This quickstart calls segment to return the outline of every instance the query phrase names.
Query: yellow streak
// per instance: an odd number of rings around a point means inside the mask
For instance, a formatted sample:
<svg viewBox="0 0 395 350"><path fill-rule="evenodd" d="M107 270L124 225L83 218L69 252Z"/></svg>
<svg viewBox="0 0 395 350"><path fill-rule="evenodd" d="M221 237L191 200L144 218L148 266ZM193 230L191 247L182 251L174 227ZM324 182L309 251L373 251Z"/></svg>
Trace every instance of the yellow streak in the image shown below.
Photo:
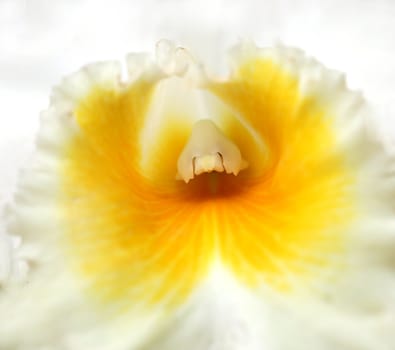
<svg viewBox="0 0 395 350"><path fill-rule="evenodd" d="M202 236L204 217L198 209L170 193L168 189L153 186L140 172L139 165L140 148L138 138L154 87L136 85L124 91L110 91L95 89L75 111L76 120L82 131L68 144L62 176L64 195L63 204L67 217L67 243L71 261L78 274L88 281L90 292L102 301L130 300L152 302L166 298L168 303L173 303L187 295L206 269L212 249L208 236Z"/></svg>
<svg viewBox="0 0 395 350"><path fill-rule="evenodd" d="M211 89L215 94L245 118L264 140L268 147L268 159L264 174L256 178L255 183L243 197L224 208L223 223L231 232L228 236L229 242L222 247L223 258L238 275L247 283L255 285L264 280L270 284L283 290L304 285L303 279L316 275L318 270L332 262L341 255L345 238L345 230L354 218L353 185L355 181L351 170L345 166L343 155L336 143L336 136L329 108L318 105L314 96L302 96L297 87L297 79L290 76L269 60L256 59L243 64L229 82L212 84Z"/></svg>

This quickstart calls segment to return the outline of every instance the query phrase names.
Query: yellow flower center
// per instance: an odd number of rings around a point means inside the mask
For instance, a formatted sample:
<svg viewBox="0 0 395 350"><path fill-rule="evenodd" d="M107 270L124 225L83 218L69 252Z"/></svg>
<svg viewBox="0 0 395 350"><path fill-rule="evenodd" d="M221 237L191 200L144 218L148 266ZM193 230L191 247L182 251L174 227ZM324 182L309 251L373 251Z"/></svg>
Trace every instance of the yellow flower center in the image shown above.
<svg viewBox="0 0 395 350"><path fill-rule="evenodd" d="M354 218L353 173L337 147L336 133L329 117L332 112L311 96L303 96L298 88L297 80L270 59L255 59L242 64L230 81L210 84L203 95L212 107L212 120L190 121L195 107L180 109L181 99L162 99L155 128L149 130L154 137L141 137L152 104L163 89L169 89L180 82L171 79L158 85L143 80L116 91L98 86L75 109L75 119L79 130L66 147L64 167L62 171L62 204L67 220L67 246L71 263L90 287L91 294L109 302L139 300L149 303L167 302L181 303L207 277L214 262L219 262L248 288L258 288L263 285L286 292L308 284L324 269L333 265L345 242L344 232ZM176 181L176 173L183 181Z"/></svg>

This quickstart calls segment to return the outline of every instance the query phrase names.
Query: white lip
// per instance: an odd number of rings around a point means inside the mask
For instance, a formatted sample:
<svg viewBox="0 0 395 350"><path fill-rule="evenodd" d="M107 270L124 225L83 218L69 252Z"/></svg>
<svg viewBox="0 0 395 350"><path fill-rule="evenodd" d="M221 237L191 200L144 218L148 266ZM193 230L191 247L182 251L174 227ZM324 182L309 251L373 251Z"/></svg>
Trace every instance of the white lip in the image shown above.
<svg viewBox="0 0 395 350"><path fill-rule="evenodd" d="M305 350L309 348L317 350L340 347L348 350L357 347L378 350L390 348L395 342L394 336L395 324L391 316L395 309L393 266L393 250L388 249L395 241L392 209L395 183L392 174L392 160L377 140L372 140L366 131L364 102L355 93L348 91L340 74L324 69L317 61L307 60L302 52L282 47L261 50L250 45L241 45L233 51L234 62L240 62L254 52L273 57L292 74L301 74L300 86L305 94L314 93L333 111L335 129L339 131L339 149L350 154L348 162L358 170L358 190L356 195L361 201L361 212L369 218L354 226L351 233L352 249L346 271L330 286L317 284L312 292L283 297L258 288L254 293L244 289L221 263L214 265L207 279L196 289L185 303L172 315L161 305L148 311L139 305L129 314L111 320L112 315L97 308L94 300L87 300L83 292L86 286L65 268L65 261L59 246L63 232L56 207L58 185L56 175L65 141L80 130L72 117L73 108L87 93L93 84L123 89L120 64L116 62L107 62L89 66L65 80L53 93L50 108L42 114L42 124L37 141L37 153L33 167L21 177L8 230L23 237L21 252L29 252L30 273L26 275L25 285L7 285L7 290L0 297L0 348L21 350L61 344L65 349L78 350L82 349L111 350L140 349L142 344L151 344L146 349L177 350L245 350ZM156 63L146 60L146 56L129 56L128 63L131 83L140 73L151 79L158 79L170 75L180 75L199 85L204 79L193 80L197 75L188 76L190 65L172 56L164 57L159 54ZM100 339L104 333L111 342Z"/></svg>

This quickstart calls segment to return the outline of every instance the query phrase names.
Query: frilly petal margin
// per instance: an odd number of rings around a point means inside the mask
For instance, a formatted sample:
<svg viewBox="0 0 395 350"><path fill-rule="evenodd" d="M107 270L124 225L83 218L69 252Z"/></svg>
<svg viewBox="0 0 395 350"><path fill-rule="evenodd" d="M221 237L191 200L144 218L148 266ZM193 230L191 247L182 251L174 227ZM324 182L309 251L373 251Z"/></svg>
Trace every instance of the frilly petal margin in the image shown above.
<svg viewBox="0 0 395 350"><path fill-rule="evenodd" d="M164 43L173 56L159 54L155 62L148 55L133 54L127 58L129 77L123 81L119 62L110 62L90 65L66 79L53 91L49 107L43 114L36 144L37 150L32 168L21 174L16 195L7 216L9 233L22 238L22 244L18 251L30 268L24 282L3 284L0 293L0 348L10 350L62 349L129 350L136 349L187 350L303 350L307 349L328 350L389 350L395 346L395 279L394 274L395 222L393 212L395 204L394 160L371 129L370 111L361 95L347 89L343 75L327 69L297 49L282 47L260 49L246 42L231 51L232 71L226 82L207 78L199 64L192 64L188 54ZM78 110L94 89L106 92L94 101L106 104L106 97L135 87L144 92L132 109L141 120L135 119L129 135L121 127L107 131L110 141L133 135L129 150L140 150L126 159L117 152L103 155L106 138L89 139L100 160L121 157L128 166L125 171L132 180L138 179L133 197L160 184L160 196L148 196L146 200L156 209L160 199L168 198L187 186L171 178L176 155L168 156L162 149L173 140L171 155L180 151L195 120L210 117L238 144L250 163L256 153L260 163L246 172L255 182L264 178L268 167L277 171L279 160L270 156L271 147L282 142L282 136L269 140L262 111L269 111L257 103L253 109L237 100L233 94L244 94L247 102L253 100L255 94L277 84L277 75L290 77L299 97L292 107L292 126L308 131L312 145L320 145L320 135L314 135L313 128L303 129L304 117L311 121L316 116L327 118L335 136L328 152L313 150L322 158L315 172L319 178L324 171L332 174L339 161L352 180L344 198L353 202L353 220L339 231L343 238L341 251L335 252L336 267L318 267L319 274L305 284L306 288L283 290L282 286L273 288L272 280L283 278L261 270L261 262L252 261L256 256L261 238L250 241L232 236L232 223L242 224L241 220L232 221L226 218L227 208L220 206L223 223L209 210L202 220L189 202L178 214L199 224L190 232L193 239L182 240L178 249L170 252L184 251L181 244L188 245L187 254L194 249L202 253L202 258L192 262L204 267L197 277L180 267L171 271L178 280L192 280L179 302L167 304L162 299L151 303L137 296L153 294L152 284L144 285L140 294L134 294L127 289L121 303L111 301L111 288L105 288L105 282L114 281L110 274L99 287L107 299L103 307L102 298L91 292L91 282L76 273L65 238L68 218L58 204L64 200L59 169L64 169L70 140L96 127L78 118ZM265 76L263 87L252 78L261 59L280 68L271 76ZM198 235L212 216L217 239L204 240ZM261 228L259 220L251 219L247 210L234 206L241 217L253 227ZM275 262L296 264L285 248ZM252 212L267 214L248 200L245 204ZM303 280L296 267L287 271L299 282ZM293 237L288 235L281 245L290 247ZM289 96L268 94L272 98L286 101ZM320 200L320 196L309 192L308 199ZM151 148L146 145L156 139L159 146ZM173 213L174 201L163 212ZM241 253L246 247L251 249L250 257ZM307 144L296 148L309 153ZM178 294L180 283L170 294ZM98 209L97 222L104 218ZM272 248L276 250L278 242L272 242ZM311 170L307 157L305 168ZM107 163L102 163L102 169L108 169ZM173 222L165 222L174 230ZM81 245L88 244L81 236ZM161 113L162 109L176 113ZM115 204L110 210L119 211ZM115 252L113 259L121 259ZM77 208L80 199L75 197ZM304 262L305 257L297 255Z"/></svg>

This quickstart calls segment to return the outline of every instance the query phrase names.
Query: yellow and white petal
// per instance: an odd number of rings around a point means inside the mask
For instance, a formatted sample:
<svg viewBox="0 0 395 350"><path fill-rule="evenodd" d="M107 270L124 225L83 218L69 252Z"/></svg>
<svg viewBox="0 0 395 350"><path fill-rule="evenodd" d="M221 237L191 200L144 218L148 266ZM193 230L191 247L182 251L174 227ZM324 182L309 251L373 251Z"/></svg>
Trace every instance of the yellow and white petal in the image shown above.
<svg viewBox="0 0 395 350"><path fill-rule="evenodd" d="M89 66L64 81L61 86L55 89L50 107L43 113L41 126L37 141L37 151L32 169L21 174L18 191L15 197L8 227L10 232L22 237L22 247L19 253L26 257L30 270L29 277L19 285L6 285L0 299L0 306L2 318L0 347L4 349L40 349L46 347L72 349L120 349L132 346L139 346L146 333L152 336L151 324L158 323L161 315L160 309L152 313L140 312L137 304L134 316L126 322L121 321L124 316L114 317L114 310L97 308L97 302L89 296L87 284L84 280L77 278L73 270L73 262L70 256L72 248L68 248L66 233L67 221L66 214L62 205L62 170L67 160L65 156L71 140L81 137L83 124L78 124L76 118L76 110L92 92L105 90L111 93L118 93L124 89L120 80L120 64L103 63L97 65ZM109 335L106 340L100 337L105 334ZM130 334L130 326L135 330ZM153 85L156 81L148 82ZM113 341L116 337L120 341ZM125 334L119 337L120 332Z"/></svg>
<svg viewBox="0 0 395 350"><path fill-rule="evenodd" d="M88 66L65 80L53 92L49 109L43 113L33 169L22 174L9 221L9 232L22 237L21 253L30 267L25 283L6 285L0 296L0 348L24 350L39 349L152 350L221 350L390 349L395 343L393 314L395 306L393 268L394 223L392 199L394 188L392 159L368 130L368 111L362 98L347 89L342 75L327 69L298 50L284 47L260 49L250 44L243 44L232 51L232 72L226 80L210 79L186 51L161 41L155 61L147 55L129 55L127 61L129 78L122 81L120 64L112 62Z"/></svg>
<svg viewBox="0 0 395 350"><path fill-rule="evenodd" d="M318 267L318 276L313 277L313 284L303 292L303 288L286 302L287 308L284 319L278 322L271 333L287 333L291 331L287 324L291 325L293 338L278 337L278 348L282 348L390 349L395 340L392 334L395 325L390 316L393 312L393 293L388 291L393 282L392 251L386 245L392 246L394 237L392 205L394 188L392 174L393 158L383 147L369 128L369 111L360 94L347 90L342 77L338 73L327 70L314 60L306 58L300 51L281 48L261 50L247 46L239 49L233 80L213 84L213 90L228 100L269 142L269 152L281 161L275 165L273 177L279 179L283 191L287 184L287 178L291 178L292 184L283 193L283 199L294 194L298 200L298 215L294 217L287 215L285 219L294 225L303 224L303 244L298 243L295 235L286 236L284 230L277 230L282 249L302 247L301 255L297 256L296 263L306 262L305 268ZM300 282L305 270L292 270L292 259L282 266L296 277L295 282ZM308 235L309 226L316 220L325 226L314 228L314 237ZM270 211L271 216L277 215L278 220L287 213L284 206L277 212ZM309 221L305 223L301 220L304 210L308 211ZM323 245L314 248L310 246L317 238ZM336 259L330 263L331 258L325 262L326 253ZM315 254L319 259L315 263L310 254ZM280 273L280 279L284 282L284 274ZM333 216L326 224L324 219ZM297 211L292 210L289 214L294 215Z"/></svg>

